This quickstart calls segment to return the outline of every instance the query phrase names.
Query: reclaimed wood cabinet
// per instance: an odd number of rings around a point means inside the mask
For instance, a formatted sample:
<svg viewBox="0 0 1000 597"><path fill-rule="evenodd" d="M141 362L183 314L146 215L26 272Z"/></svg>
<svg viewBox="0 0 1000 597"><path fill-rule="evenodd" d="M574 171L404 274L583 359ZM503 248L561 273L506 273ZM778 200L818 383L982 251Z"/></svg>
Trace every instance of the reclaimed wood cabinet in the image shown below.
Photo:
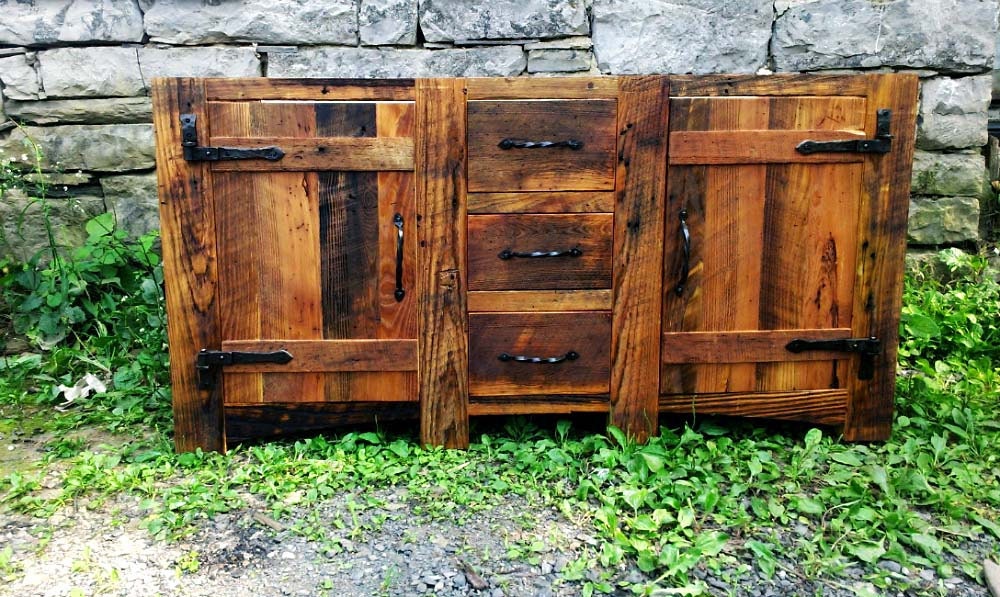
<svg viewBox="0 0 1000 597"><path fill-rule="evenodd" d="M609 412L610 421L641 441L656 431L659 412L706 413L804 421L839 427L852 442L885 439L891 428L897 332L917 86L911 75L817 76L813 75L379 80L157 79L153 89L177 449L225 449L226 442L374 421L418 419L423 443L467 447L470 415Z"/></svg>

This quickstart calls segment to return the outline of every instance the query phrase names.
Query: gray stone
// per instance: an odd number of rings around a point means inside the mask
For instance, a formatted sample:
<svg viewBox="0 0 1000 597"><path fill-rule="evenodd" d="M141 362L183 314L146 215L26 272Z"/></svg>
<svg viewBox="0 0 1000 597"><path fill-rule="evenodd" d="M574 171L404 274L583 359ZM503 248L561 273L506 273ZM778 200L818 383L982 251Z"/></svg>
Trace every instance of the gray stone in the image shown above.
<svg viewBox="0 0 1000 597"><path fill-rule="evenodd" d="M38 99L41 90L38 80L38 76L33 66L35 54L21 54L0 58L0 81L3 85L4 96L9 99L26 100Z"/></svg>
<svg viewBox="0 0 1000 597"><path fill-rule="evenodd" d="M524 50L568 49L581 49L586 50L592 48L593 44L590 36L574 36L563 38L529 43L524 45Z"/></svg>
<svg viewBox="0 0 1000 597"><path fill-rule="evenodd" d="M426 39L433 42L461 40L531 38L547 38L588 33L588 25L584 0L420 0L420 25Z"/></svg>
<svg viewBox="0 0 1000 597"><path fill-rule="evenodd" d="M30 172L23 175L24 179L29 182L36 183L41 182L58 191L67 192L70 187L78 187L90 185L93 180L93 175L79 171L73 172Z"/></svg>
<svg viewBox="0 0 1000 597"><path fill-rule="evenodd" d="M987 558L984 562L984 575L988 588L994 597L1000 597L1000 565Z"/></svg>
<svg viewBox="0 0 1000 597"><path fill-rule="evenodd" d="M80 97L114 97L143 95L145 90L135 48L115 47L87 47L83 48L63 48L44 51L38 54L40 76L46 96L51 98Z"/></svg>
<svg viewBox="0 0 1000 597"><path fill-rule="evenodd" d="M82 245L87 236L83 226L87 220L104 212L105 208L103 200L99 197L86 195L67 198L46 198L45 203L28 197L20 191L8 191L0 196L0 228L2 232L0 239L0 256L8 256L20 261L26 261L39 252L48 250L49 244L45 223L46 211L54 234L57 247L70 248Z"/></svg>
<svg viewBox="0 0 1000 597"><path fill-rule="evenodd" d="M359 32L361 45L414 45L416 41L418 0L360 0L359 13Z"/></svg>
<svg viewBox="0 0 1000 597"><path fill-rule="evenodd" d="M152 168L154 164L153 128L151 124L119 124L115 125L70 125L51 127L27 127L15 130L5 139L0 141L0 151L9 155L16 155L31 150L24 133L38 145L44 156L42 167L47 170L66 171L79 170L109 172L118 172Z"/></svg>
<svg viewBox="0 0 1000 597"><path fill-rule="evenodd" d="M148 87L153 77L258 77L262 74L260 61L253 49L244 47L157 48L152 46L138 49L139 62L142 75Z"/></svg>
<svg viewBox="0 0 1000 597"><path fill-rule="evenodd" d="M775 67L780 71L795 71L840 68L873 68L882 66L925 67L954 72L983 72L992 67L996 40L997 0L897 0L889 2L868 0L780 0L774 4L777 16L772 47Z"/></svg>
<svg viewBox="0 0 1000 597"><path fill-rule="evenodd" d="M926 149L981 147L987 143L988 108L991 98L991 77L986 75L972 77L954 78L940 77L923 81L921 93L921 121L917 133L917 146Z"/></svg>
<svg viewBox="0 0 1000 597"><path fill-rule="evenodd" d="M560 49L544 49L542 50L529 50L528 55L527 69L529 73L560 72L576 72L590 70L592 55L588 50Z"/></svg>
<svg viewBox="0 0 1000 597"><path fill-rule="evenodd" d="M145 14L145 27L151 41L175 44L205 44L229 42L256 42L268 44L357 44L358 22L354 0L242 0L226 2L196 2L189 0L157 0Z"/></svg>
<svg viewBox="0 0 1000 597"><path fill-rule="evenodd" d="M412 49L339 48L335 47L315 48L305 48L294 54L277 54L269 57L268 76L277 77L309 77L388 78L434 76L514 76L523 72L525 65L524 53L519 46L497 46L486 48L454 49L436 50Z"/></svg>
<svg viewBox="0 0 1000 597"><path fill-rule="evenodd" d="M8 114L26 122L37 124L75 123L98 124L143 123L152 121L150 97L123 97L122 98L76 99L20 102L14 100L6 102L4 107Z"/></svg>
<svg viewBox="0 0 1000 597"><path fill-rule="evenodd" d="M593 7L593 42L599 68L604 72L616 74L669 73L746 73L755 72L766 65L768 44L771 34L772 4L770 0L595 0Z"/></svg>
<svg viewBox="0 0 1000 597"><path fill-rule="evenodd" d="M28 2L21 0L0 0L0 12L4 13L0 24L0 45L36 45L72 42L140 42L143 36L142 14L135 0L40 0Z"/></svg>
<svg viewBox="0 0 1000 597"><path fill-rule="evenodd" d="M953 153L949 154L916 150L914 154L911 187L911 193L918 195L956 196L981 196L987 182L987 171L983 156L977 152Z"/></svg>
<svg viewBox="0 0 1000 597"><path fill-rule="evenodd" d="M940 198L912 197L910 203L909 212L908 239L911 244L920 245L935 245L973 241L979 239L979 228L980 206L978 198L969 197L944 197Z"/></svg>
<svg viewBox="0 0 1000 597"><path fill-rule="evenodd" d="M159 228L159 208L157 190L157 182L155 172L141 174L103 177L100 181L104 194L106 209L115 214L118 226L131 236L136 237Z"/></svg>

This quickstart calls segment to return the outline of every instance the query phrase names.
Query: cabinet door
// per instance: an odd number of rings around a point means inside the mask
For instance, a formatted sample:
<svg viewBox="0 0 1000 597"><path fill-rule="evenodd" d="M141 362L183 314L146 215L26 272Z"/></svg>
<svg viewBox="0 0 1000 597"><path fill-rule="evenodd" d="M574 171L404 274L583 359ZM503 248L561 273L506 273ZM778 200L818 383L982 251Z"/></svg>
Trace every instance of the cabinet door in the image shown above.
<svg viewBox="0 0 1000 597"><path fill-rule="evenodd" d="M829 423L845 422L850 394L862 368L859 355L826 350L790 351L786 346L795 339L827 341L878 335L885 351L878 355L881 378L892 370L895 344L894 313L898 306L897 292L902 253L899 190L906 192L906 182L882 175L910 151L913 98L872 93L871 78L792 79L785 90L778 80L771 85L772 94L748 94L703 82L705 92L690 90L691 97L672 97L671 102L661 384L662 394L699 395L708 412L804 419ZM802 152L795 149L804 141L864 140L876 137L878 110L894 108L895 138L888 153L841 151ZM772 399L751 404L726 395L769 394ZM769 84L748 82L744 87L763 89ZM899 95L913 94L908 79ZM874 274L879 267L888 280L876 280ZM909 158L900 166L908 177ZM667 410L679 405L666 400Z"/></svg>
<svg viewBox="0 0 1000 597"><path fill-rule="evenodd" d="M218 102L208 102L206 129L210 145L244 147L277 146L286 153L280 160L232 160L212 163L211 187L216 207L219 320L222 351L259 352L287 350L293 356L289 363L235 365L224 368L224 404L372 401L416 400L415 237L412 149L413 104L406 102Z"/></svg>

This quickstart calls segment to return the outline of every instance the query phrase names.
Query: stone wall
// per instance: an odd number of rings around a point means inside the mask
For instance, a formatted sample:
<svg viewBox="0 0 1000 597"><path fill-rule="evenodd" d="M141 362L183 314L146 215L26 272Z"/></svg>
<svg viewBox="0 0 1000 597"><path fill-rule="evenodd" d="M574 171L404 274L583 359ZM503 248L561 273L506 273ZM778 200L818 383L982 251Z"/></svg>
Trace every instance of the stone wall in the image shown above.
<svg viewBox="0 0 1000 597"><path fill-rule="evenodd" d="M114 209L122 225L134 234L156 227L156 190L148 82L155 76L381 77L446 76L507 76L595 74L912 71L923 79L909 236L911 245L967 244L982 239L979 218L990 197L983 154L997 34L997 0L34 0L0 0L0 88L3 112L22 126L0 125L0 159L21 159L28 136L42 147L60 233L69 243L78 237L73 228L95 212ZM19 222L28 238L12 248L24 256L41 241L36 211L22 195L10 194L0 199L0 213L8 239Z"/></svg>

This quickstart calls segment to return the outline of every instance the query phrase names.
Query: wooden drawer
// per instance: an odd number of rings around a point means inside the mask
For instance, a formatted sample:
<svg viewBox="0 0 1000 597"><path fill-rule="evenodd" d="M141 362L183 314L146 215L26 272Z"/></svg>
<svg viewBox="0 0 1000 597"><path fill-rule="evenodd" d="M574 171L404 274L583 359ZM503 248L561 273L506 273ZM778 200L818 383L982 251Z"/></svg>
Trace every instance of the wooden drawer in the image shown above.
<svg viewBox="0 0 1000 597"><path fill-rule="evenodd" d="M468 192L583 190L610 190L614 189L616 134L616 102L612 100L533 100L529 101L469 101L467 109L468 143ZM559 146L511 147L506 141L573 143L575 147Z"/></svg>
<svg viewBox="0 0 1000 597"><path fill-rule="evenodd" d="M469 380L470 394L479 396L549 394L597 394L609 392L610 383L610 346L611 312L564 312L560 313L475 313L469 315ZM518 357L566 358L558 363L522 362L500 356Z"/></svg>
<svg viewBox="0 0 1000 597"><path fill-rule="evenodd" d="M611 262L613 214L511 214L468 216L468 256L469 290L537 290L610 288L612 279L612 266ZM535 252L559 252L560 256L530 257L522 256Z"/></svg>

